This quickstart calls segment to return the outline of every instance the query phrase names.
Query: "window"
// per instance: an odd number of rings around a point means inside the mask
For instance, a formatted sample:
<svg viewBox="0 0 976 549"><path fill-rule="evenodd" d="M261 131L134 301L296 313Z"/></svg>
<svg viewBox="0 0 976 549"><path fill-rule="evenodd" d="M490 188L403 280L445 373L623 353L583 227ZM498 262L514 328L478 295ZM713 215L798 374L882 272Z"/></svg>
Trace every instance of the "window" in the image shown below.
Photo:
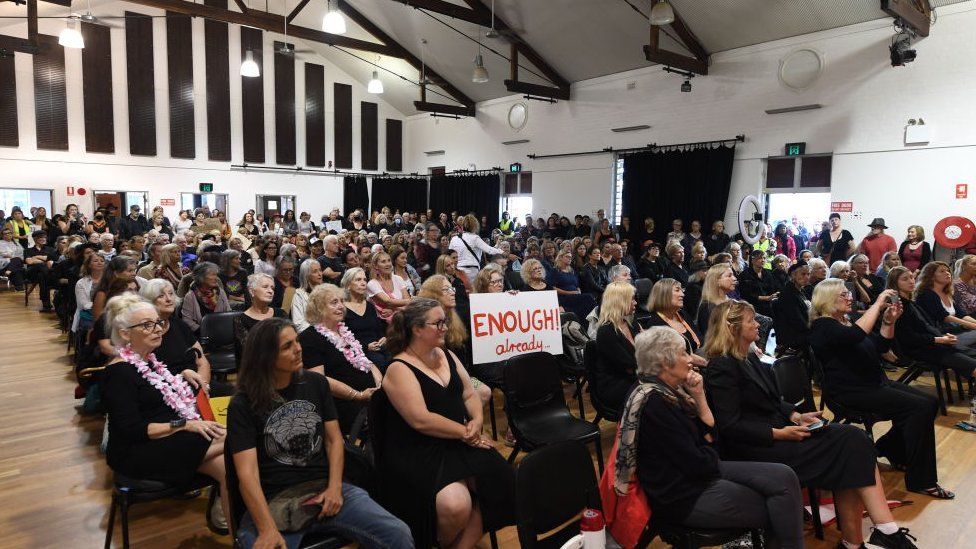
<svg viewBox="0 0 976 549"><path fill-rule="evenodd" d="M624 159L618 157L615 162L614 177L614 182L613 211L612 222L615 226L619 226L621 222L622 212L622 198L624 183Z"/></svg>
<svg viewBox="0 0 976 549"><path fill-rule="evenodd" d="M505 175L504 182L504 193L502 199L502 211L506 211L510 213L510 218L516 221L520 224L524 223L524 219L527 214L532 214L533 203L532 194L532 172L521 172L519 173L509 173Z"/></svg>
<svg viewBox="0 0 976 549"><path fill-rule="evenodd" d="M806 192L829 192L831 185L832 153L785 157L769 157L766 162L765 179L765 188L767 192L796 192L802 190Z"/></svg>
<svg viewBox="0 0 976 549"><path fill-rule="evenodd" d="M0 208L8 218L13 207L20 207L26 218L31 218L30 209L33 207L45 207L48 219L58 212L53 211L51 196L53 191L46 189L24 189L0 188Z"/></svg>

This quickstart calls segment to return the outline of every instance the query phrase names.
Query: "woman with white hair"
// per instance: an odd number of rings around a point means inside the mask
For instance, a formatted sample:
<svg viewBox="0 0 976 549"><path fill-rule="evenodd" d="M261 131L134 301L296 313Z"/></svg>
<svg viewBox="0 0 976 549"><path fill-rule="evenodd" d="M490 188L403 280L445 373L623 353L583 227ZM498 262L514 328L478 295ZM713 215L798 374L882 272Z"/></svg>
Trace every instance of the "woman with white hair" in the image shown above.
<svg viewBox="0 0 976 549"><path fill-rule="evenodd" d="M812 258L808 263L810 270L809 282L807 286L804 287L803 292L807 300L811 300L814 289L819 283L827 278L829 274L827 265L825 261L819 258Z"/></svg>
<svg viewBox="0 0 976 549"><path fill-rule="evenodd" d="M275 295L275 280L270 276L263 273L256 273L248 277L247 287L251 305L240 315L234 317L235 353L236 362L240 364L247 334L251 328L261 321L272 317L281 318L287 318L286 312L271 305Z"/></svg>
<svg viewBox="0 0 976 549"><path fill-rule="evenodd" d="M296 329L299 334L309 327L309 323L305 319L305 312L311 292L317 286L323 282L323 277L321 265L316 260L307 260L302 263L299 269L299 287L295 292L291 304L291 319Z"/></svg>
<svg viewBox="0 0 976 549"><path fill-rule="evenodd" d="M154 305L160 319L165 321L161 345L156 351L157 358L166 364L174 375L181 374L196 389L209 383L211 379L211 367L196 336L188 325L174 313L180 302L171 283L163 279L151 279L139 289L139 295Z"/></svg>
<svg viewBox="0 0 976 549"><path fill-rule="evenodd" d="M181 311L181 317L195 334L199 332L203 318L209 314L230 311L230 305L218 275L219 269L216 264L204 261L197 263L193 271L193 281L184 297L184 302Z"/></svg>
<svg viewBox="0 0 976 549"><path fill-rule="evenodd" d="M655 515L684 526L711 528L764 528L768 546L787 549L804 547L802 499L797 476L788 466L777 463L722 461L710 442L715 421L705 395L702 376L695 371L687 341L672 329L658 325L638 334L635 341L637 387L631 392L623 409L614 483L615 492L624 496L630 489L635 474Z"/></svg>
<svg viewBox="0 0 976 549"><path fill-rule="evenodd" d="M341 282L341 288L345 291L344 304L346 311L343 321L363 346L367 355L373 363L384 367L390 358L382 351L386 341L385 333L388 325L379 318L375 306L367 298L367 277L365 271L360 267L351 267L344 272Z"/></svg>
<svg viewBox="0 0 976 549"><path fill-rule="evenodd" d="M226 429L217 422L202 420L197 408L192 385L180 375L174 375L154 353L162 343L165 321L160 319L155 307L136 294L131 293L112 298L106 306L106 323L118 355L106 368L104 375L104 398L108 411L109 438L107 452L108 465L116 472L130 477L181 485L189 483L197 471L221 483L221 505L227 501L223 452ZM220 528L221 519L214 517L214 528Z"/></svg>

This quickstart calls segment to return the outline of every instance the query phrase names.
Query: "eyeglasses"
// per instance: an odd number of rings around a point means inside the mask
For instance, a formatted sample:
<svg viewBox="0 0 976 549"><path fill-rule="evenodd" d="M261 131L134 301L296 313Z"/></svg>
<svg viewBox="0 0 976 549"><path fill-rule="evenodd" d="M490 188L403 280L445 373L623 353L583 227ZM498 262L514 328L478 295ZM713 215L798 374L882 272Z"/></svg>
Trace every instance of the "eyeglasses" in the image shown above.
<svg viewBox="0 0 976 549"><path fill-rule="evenodd" d="M853 298L853 294L849 291L844 291L839 294L839 295L842 299L849 300Z"/></svg>
<svg viewBox="0 0 976 549"><path fill-rule="evenodd" d="M497 285L502 284L504 283L504 279L498 279L492 278L489 283L492 285Z"/></svg>
<svg viewBox="0 0 976 549"><path fill-rule="evenodd" d="M159 319L155 321L148 320L141 323L128 326L127 329L133 329L138 328L147 334L152 333L155 329L164 330L168 325L168 320L164 319Z"/></svg>
<svg viewBox="0 0 976 549"><path fill-rule="evenodd" d="M456 289L453 287L447 287L442 290L442 293L451 295L452 294L456 294Z"/></svg>
<svg viewBox="0 0 976 549"><path fill-rule="evenodd" d="M434 326L440 331L447 330L447 323L446 319L444 319L434 322L428 322L424 325Z"/></svg>

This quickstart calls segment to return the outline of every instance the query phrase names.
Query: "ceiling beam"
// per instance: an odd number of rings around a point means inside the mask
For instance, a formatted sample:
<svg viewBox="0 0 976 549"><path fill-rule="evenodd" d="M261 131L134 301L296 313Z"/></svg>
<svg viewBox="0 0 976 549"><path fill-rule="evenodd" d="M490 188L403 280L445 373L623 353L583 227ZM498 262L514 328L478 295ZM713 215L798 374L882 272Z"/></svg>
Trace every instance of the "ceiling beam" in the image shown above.
<svg viewBox="0 0 976 549"><path fill-rule="evenodd" d="M40 0L50 4L54 4L66 7L71 7L71 0ZM25 4L24 0L0 0L0 3L8 1L18 5L21 4Z"/></svg>
<svg viewBox="0 0 976 549"><path fill-rule="evenodd" d="M130 3L152 7L182 14L251 27L284 35L285 27L285 18L280 15L254 11L245 14L220 8L179 0L124 0ZM395 50L383 44L378 44L341 35L332 34L309 28L289 25L287 29L289 36L329 45L399 57Z"/></svg>
<svg viewBox="0 0 976 549"><path fill-rule="evenodd" d="M448 94L455 100L471 110L473 115L475 101L469 97L428 66L424 67L422 61L400 44L371 21L367 17L343 0L337 0L338 9L346 15L367 32L395 52L392 56L404 59L419 72L424 70L429 79Z"/></svg>
<svg viewBox="0 0 976 549"><path fill-rule="evenodd" d="M656 25L650 25L649 44L643 47L646 59L652 62L668 65L701 75L707 75L708 69L709 54L676 11L674 11L675 21L669 25L674 30L685 47L692 53L691 57L666 50L660 48L660 39L661 27ZM661 0L651 0L652 9Z"/></svg>
<svg viewBox="0 0 976 549"><path fill-rule="evenodd" d="M8 36L4 35L0 35L0 49L10 52L19 52L33 55L39 52L39 48L36 43L33 43L27 39Z"/></svg>
<svg viewBox="0 0 976 549"><path fill-rule="evenodd" d="M246 5L243 0L235 0L235 2L238 7L241 11L242 13L246 14L250 11Z"/></svg>
<svg viewBox="0 0 976 549"><path fill-rule="evenodd" d="M441 114L448 114L462 116L475 117L475 105L468 106L450 105L446 104L430 103L423 101L414 101L414 105L417 110L423 112L427 112Z"/></svg>
<svg viewBox="0 0 976 549"><path fill-rule="evenodd" d="M919 36L926 37L930 34L931 15L932 9L929 0L881 0L881 9L896 19L900 19L912 27Z"/></svg>
<svg viewBox="0 0 976 549"><path fill-rule="evenodd" d="M508 91L536 96L546 97L555 99L570 100L570 91L567 87L566 89L510 80L505 80L504 83Z"/></svg>
<svg viewBox="0 0 976 549"><path fill-rule="evenodd" d="M441 0L393 0L404 5L424 10L469 22L480 26L487 27L491 27L491 20L490 13L486 16L473 10L464 8L455 4Z"/></svg>
<svg viewBox="0 0 976 549"><path fill-rule="evenodd" d="M291 12L286 18L286 21L290 24L299 14L303 10L310 0L301 0L299 3Z"/></svg>

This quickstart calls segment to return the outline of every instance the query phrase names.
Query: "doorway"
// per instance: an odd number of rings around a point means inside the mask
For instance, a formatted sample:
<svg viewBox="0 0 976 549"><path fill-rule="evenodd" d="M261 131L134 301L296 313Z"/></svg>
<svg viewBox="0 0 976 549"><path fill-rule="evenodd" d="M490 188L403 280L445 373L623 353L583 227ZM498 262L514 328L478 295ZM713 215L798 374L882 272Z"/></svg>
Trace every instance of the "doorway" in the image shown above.
<svg viewBox="0 0 976 549"><path fill-rule="evenodd" d="M263 214L265 219L268 220L275 214L279 214L283 215L286 210L295 210L295 195L256 195L256 208L258 212Z"/></svg>
<svg viewBox="0 0 976 549"><path fill-rule="evenodd" d="M94 202L94 210L103 209L107 211L110 218L120 218L128 214L132 205L139 206L141 214L148 214L148 192L142 191L101 191L95 190L92 194Z"/></svg>
<svg viewBox="0 0 976 549"><path fill-rule="evenodd" d="M228 212L228 201L227 194L205 193L181 193L181 210L187 210L194 211L199 208L206 208L210 211L218 210L222 212L226 215Z"/></svg>
<svg viewBox="0 0 976 549"><path fill-rule="evenodd" d="M805 227L811 232L819 232L822 222L826 222L830 212L831 196L829 192L805 193L767 193L766 198L766 220L773 228L780 222L792 223L798 227Z"/></svg>

